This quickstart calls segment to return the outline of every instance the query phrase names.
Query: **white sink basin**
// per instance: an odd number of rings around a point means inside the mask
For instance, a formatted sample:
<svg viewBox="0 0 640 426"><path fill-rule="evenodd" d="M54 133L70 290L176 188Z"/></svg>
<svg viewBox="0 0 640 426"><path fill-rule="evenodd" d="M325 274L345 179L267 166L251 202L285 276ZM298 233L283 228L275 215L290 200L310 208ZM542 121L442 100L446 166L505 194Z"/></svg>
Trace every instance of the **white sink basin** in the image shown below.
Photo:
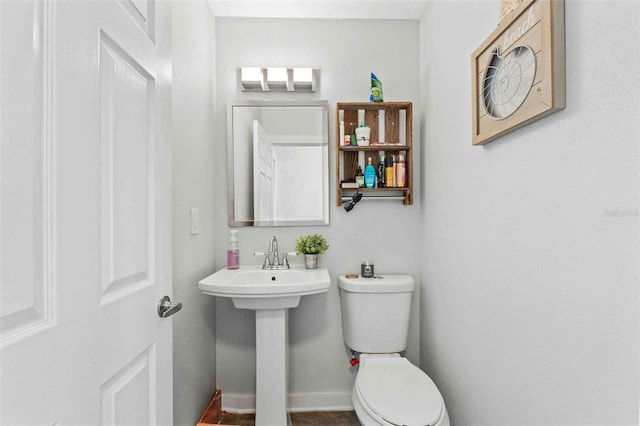
<svg viewBox="0 0 640 426"><path fill-rule="evenodd" d="M292 425L288 410L288 335L287 330L288 308L298 307L301 296L327 292L330 285L330 278L327 268L321 268L310 270L299 268L284 270L264 270L257 266L242 266L237 270L222 269L199 282L199 288L203 293L215 296L231 298L235 307L241 309L250 309L256 311L256 409L255 426Z"/></svg>
<svg viewBox="0 0 640 426"><path fill-rule="evenodd" d="M203 293L221 297L230 297L236 308L257 310L262 309L271 309L290 308L298 306L301 296L326 292L330 285L330 278L327 268L310 269L294 268L286 270L264 270L257 266L242 266L236 270L222 269L200 281L199 288Z"/></svg>

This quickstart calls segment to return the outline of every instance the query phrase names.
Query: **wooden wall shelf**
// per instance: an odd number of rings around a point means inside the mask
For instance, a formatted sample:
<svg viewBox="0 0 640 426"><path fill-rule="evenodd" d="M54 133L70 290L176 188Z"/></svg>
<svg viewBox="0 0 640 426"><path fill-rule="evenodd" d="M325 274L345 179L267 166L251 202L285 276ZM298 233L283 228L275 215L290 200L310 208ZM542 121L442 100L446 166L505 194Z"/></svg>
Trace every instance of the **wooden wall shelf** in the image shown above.
<svg viewBox="0 0 640 426"><path fill-rule="evenodd" d="M381 103L361 102L343 102L336 105L336 205L340 206L343 201L343 196L351 196L358 189L352 188L341 188L342 179L354 179L359 164L364 169L367 163L367 158L371 157L373 166L377 169L379 160L378 152L390 155L405 154L406 174L406 183L405 187L365 188L359 188L364 197L377 195L383 198L392 192L396 192L401 196L404 205L412 205L413 177L412 120L412 102L385 102ZM369 146L341 146L339 125L340 121L344 121L346 135L354 134L356 126L363 121L371 130ZM383 145L374 145L380 142L387 142Z"/></svg>

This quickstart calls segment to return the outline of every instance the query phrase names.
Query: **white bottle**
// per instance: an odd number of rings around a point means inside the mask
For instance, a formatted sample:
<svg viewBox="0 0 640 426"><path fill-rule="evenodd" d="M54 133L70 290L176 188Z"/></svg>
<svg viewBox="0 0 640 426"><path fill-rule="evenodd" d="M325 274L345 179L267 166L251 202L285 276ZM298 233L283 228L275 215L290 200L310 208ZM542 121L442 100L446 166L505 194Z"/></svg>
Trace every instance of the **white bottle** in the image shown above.
<svg viewBox="0 0 640 426"><path fill-rule="evenodd" d="M345 144L345 130L344 121L340 121L340 138L338 144L339 142L341 146L344 146Z"/></svg>
<svg viewBox="0 0 640 426"><path fill-rule="evenodd" d="M239 247L236 235L237 230L230 230L230 237L228 245L227 256L227 269L239 269Z"/></svg>

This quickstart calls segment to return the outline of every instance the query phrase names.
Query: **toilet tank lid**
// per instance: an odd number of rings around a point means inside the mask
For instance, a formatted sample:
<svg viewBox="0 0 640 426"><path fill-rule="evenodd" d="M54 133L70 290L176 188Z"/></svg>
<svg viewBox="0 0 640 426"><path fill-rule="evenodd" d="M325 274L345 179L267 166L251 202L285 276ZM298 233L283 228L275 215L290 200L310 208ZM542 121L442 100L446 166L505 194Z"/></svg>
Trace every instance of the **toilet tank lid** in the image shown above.
<svg viewBox="0 0 640 426"><path fill-rule="evenodd" d="M344 275L340 275L338 279L338 286L342 289L349 292L364 293L387 293L412 292L414 288L414 281L412 276L408 275L400 275L386 274L384 275L377 275L373 278L364 278L360 276L356 278L348 278Z"/></svg>

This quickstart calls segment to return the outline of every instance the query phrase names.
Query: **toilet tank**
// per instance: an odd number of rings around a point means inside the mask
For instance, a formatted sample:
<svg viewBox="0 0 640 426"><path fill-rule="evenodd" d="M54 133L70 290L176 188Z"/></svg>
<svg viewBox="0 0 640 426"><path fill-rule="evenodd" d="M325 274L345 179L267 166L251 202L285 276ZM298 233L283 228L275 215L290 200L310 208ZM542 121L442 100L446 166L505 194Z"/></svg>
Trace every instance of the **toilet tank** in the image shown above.
<svg viewBox="0 0 640 426"><path fill-rule="evenodd" d="M341 303L343 332L345 342L353 351L368 353L377 353L400 352L406 349L411 305L411 299L414 286L414 279L409 275L378 275L374 278L365 278L361 277L350 279L341 274L338 279Z"/></svg>

